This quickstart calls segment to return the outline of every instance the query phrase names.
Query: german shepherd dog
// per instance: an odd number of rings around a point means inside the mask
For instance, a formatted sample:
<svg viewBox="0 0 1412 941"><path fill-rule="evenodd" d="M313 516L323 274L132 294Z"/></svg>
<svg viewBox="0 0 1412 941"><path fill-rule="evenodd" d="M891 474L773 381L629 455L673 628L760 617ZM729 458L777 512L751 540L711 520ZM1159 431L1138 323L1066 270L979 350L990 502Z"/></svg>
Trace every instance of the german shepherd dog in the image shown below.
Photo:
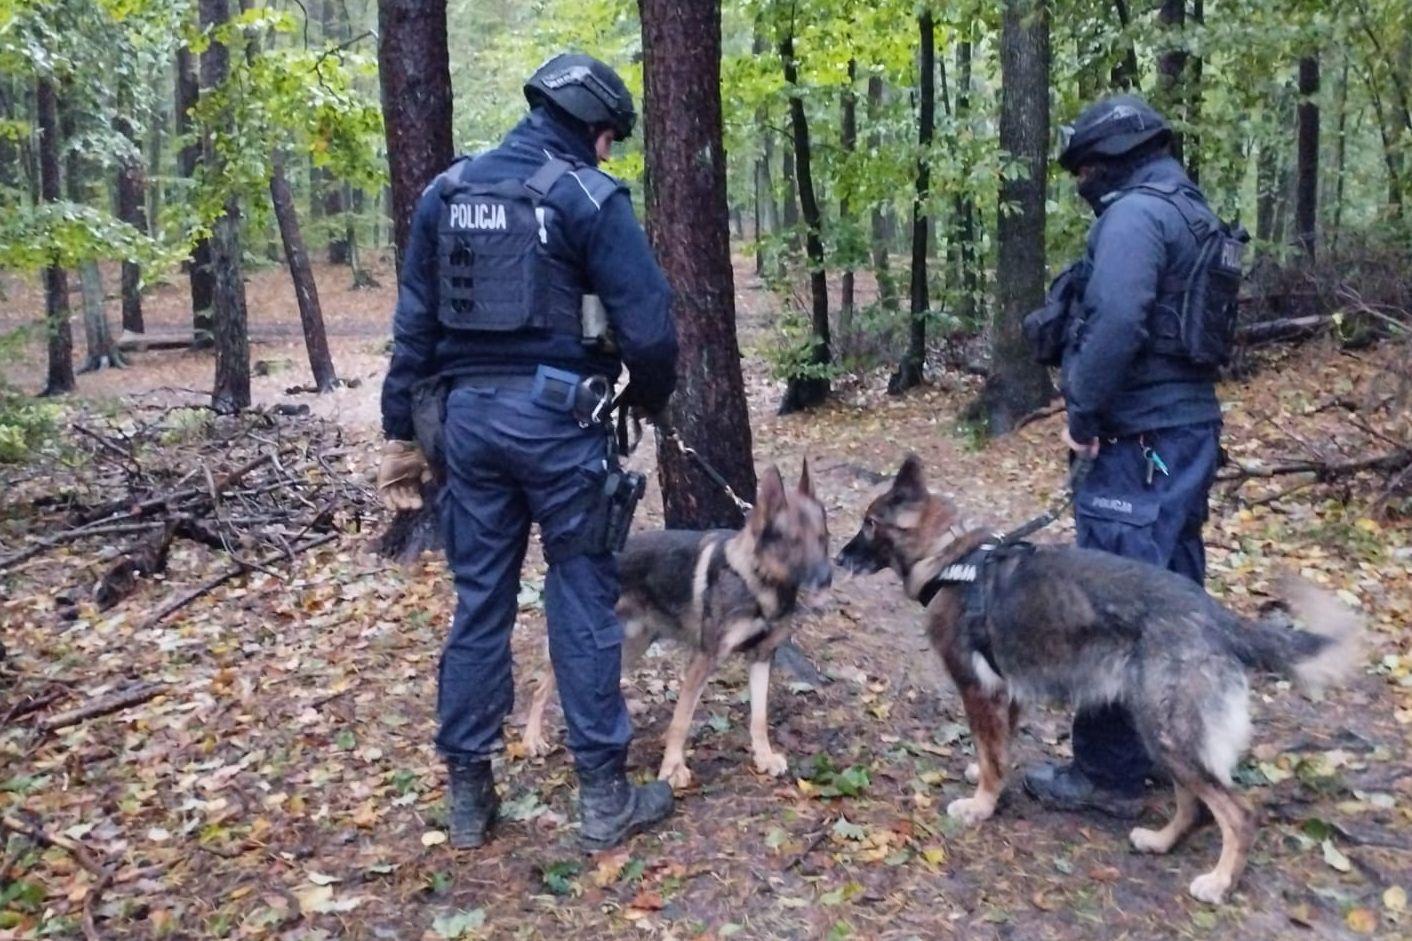
<svg viewBox="0 0 1412 941"><path fill-rule="evenodd" d="M688 787L693 779L685 761L685 746L692 718L709 677L725 657L736 651L749 656L750 732L755 769L775 777L787 771L786 757L772 746L767 731L767 698L773 652L789 637L799 594L821 590L832 583L825 508L814 494L806 460L797 490L788 493L778 469L771 465L759 482L757 502L741 531L670 530L633 534L619 556L622 589L616 611L624 626L623 670L630 670L654 640L665 637L691 651L668 732L659 777L678 789ZM546 668L540 675L523 736L528 753L541 756L551 749L543 730L544 707L555 688L554 673Z"/></svg>
<svg viewBox="0 0 1412 941"><path fill-rule="evenodd" d="M1036 546L1000 551L988 565L984 558L993 533L967 525L953 501L928 491L919 459L909 455L888 490L868 505L859 533L839 552L839 565L858 574L894 568L911 598L932 597L925 610L928 639L960 691L980 766L967 772L979 784L973 796L951 802L947 814L972 825L992 816L1004 784L1007 745L1022 703L1061 702L1075 707L1116 701L1127 707L1151 756L1175 783L1176 812L1162 830L1133 829L1129 840L1139 852L1166 853L1201 822L1200 804L1207 806L1222 832L1218 865L1189 884L1191 896L1218 904L1238 880L1254 837L1256 819L1250 804L1231 789L1231 772L1249 742L1247 669L1281 673L1316 691L1342 678L1360 662L1361 620L1326 593L1294 579L1280 588L1285 603L1306 627L1293 629L1285 619L1247 620L1224 608L1190 580L1151 565L1073 546ZM967 604L967 595L984 584L983 605Z"/></svg>

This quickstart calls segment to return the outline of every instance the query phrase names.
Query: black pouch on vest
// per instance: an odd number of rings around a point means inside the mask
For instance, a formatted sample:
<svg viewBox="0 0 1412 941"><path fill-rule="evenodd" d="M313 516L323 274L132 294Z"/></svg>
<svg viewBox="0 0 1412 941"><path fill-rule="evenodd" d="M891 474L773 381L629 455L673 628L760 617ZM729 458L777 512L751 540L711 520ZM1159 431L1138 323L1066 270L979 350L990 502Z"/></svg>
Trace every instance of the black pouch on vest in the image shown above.
<svg viewBox="0 0 1412 941"><path fill-rule="evenodd" d="M429 465L440 479L445 475L444 425L450 384L448 380L437 375L420 380L414 384L411 391L413 429L417 443Z"/></svg>
<svg viewBox="0 0 1412 941"><path fill-rule="evenodd" d="M1052 282L1046 296L1045 305L1025 316L1022 327L1036 362L1049 367L1057 367L1061 365L1070 330L1071 315L1074 305L1080 303L1086 279L1083 275L1086 266L1081 260L1064 269Z"/></svg>

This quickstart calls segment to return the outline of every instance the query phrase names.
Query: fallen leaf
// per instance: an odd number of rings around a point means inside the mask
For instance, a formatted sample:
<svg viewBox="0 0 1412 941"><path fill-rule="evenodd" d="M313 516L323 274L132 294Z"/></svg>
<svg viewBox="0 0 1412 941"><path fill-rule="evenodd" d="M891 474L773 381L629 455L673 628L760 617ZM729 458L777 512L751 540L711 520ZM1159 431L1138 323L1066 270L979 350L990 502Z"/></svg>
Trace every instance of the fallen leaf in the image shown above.
<svg viewBox="0 0 1412 941"><path fill-rule="evenodd" d="M1331 840L1325 839L1322 844L1323 860L1332 868L1345 874L1353 869L1352 864L1348 857L1335 846Z"/></svg>
<svg viewBox="0 0 1412 941"><path fill-rule="evenodd" d="M1118 881L1121 877L1121 872L1117 867L1111 866L1102 866L1092 869L1089 875L1093 880L1105 883L1113 883Z"/></svg>
<svg viewBox="0 0 1412 941"><path fill-rule="evenodd" d="M447 834L442 831L435 830L423 833L421 837L421 842L423 846L428 848L440 845L446 843L448 839Z"/></svg>
<svg viewBox="0 0 1412 941"><path fill-rule="evenodd" d="M482 909L476 909L459 911L449 915L438 916L433 920L432 929L438 936L449 941L455 941L466 936L467 932L482 928L486 920L486 915Z"/></svg>
<svg viewBox="0 0 1412 941"><path fill-rule="evenodd" d="M608 886L617 880L631 858L628 852L624 851L619 853L607 854L600 858L594 872L593 881L600 888Z"/></svg>
<svg viewBox="0 0 1412 941"><path fill-rule="evenodd" d="M314 871L308 874L308 880L316 886L325 886L334 884L342 881L341 878Z"/></svg>
<svg viewBox="0 0 1412 941"><path fill-rule="evenodd" d="M1382 896L1383 905L1390 911L1397 913L1402 913L1406 911L1408 902L1408 893L1402 886L1394 886L1387 889Z"/></svg>
<svg viewBox="0 0 1412 941"><path fill-rule="evenodd" d="M1362 934L1372 934L1377 928L1378 923L1376 915L1368 909L1359 907L1349 911L1345 917L1346 922L1353 931Z"/></svg>
<svg viewBox="0 0 1412 941"><path fill-rule="evenodd" d="M658 911L664 907L665 903L661 895L654 891L642 890L628 904L629 908L645 911Z"/></svg>

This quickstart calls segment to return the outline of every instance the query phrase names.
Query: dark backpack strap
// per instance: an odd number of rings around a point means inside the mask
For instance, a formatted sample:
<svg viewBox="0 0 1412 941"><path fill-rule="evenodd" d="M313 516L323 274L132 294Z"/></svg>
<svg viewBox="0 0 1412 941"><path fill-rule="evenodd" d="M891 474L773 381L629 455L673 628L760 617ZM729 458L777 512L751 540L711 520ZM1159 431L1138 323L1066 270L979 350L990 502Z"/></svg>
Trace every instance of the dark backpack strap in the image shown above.
<svg viewBox="0 0 1412 941"><path fill-rule="evenodd" d="M532 195L537 203L543 200L561 177L573 169L574 165L558 157L550 157L541 167L524 182L524 186Z"/></svg>

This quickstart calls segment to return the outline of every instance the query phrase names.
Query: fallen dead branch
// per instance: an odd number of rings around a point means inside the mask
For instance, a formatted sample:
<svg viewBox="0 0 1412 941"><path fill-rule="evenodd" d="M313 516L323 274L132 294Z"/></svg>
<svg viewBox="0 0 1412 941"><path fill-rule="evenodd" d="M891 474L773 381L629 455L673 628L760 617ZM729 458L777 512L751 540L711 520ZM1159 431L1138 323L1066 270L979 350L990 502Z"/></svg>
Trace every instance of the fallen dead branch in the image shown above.
<svg viewBox="0 0 1412 941"><path fill-rule="evenodd" d="M1232 481L1235 489L1248 480L1306 473L1313 474L1318 482L1329 482L1364 471L1376 471L1390 474L1400 472L1412 463L1412 446L1377 455L1338 461L1325 461L1305 460L1272 465L1255 465L1233 462L1233 466L1218 473L1217 480Z"/></svg>
<svg viewBox="0 0 1412 941"><path fill-rule="evenodd" d="M262 568L280 561L291 559L294 555L338 539L338 533L328 533L291 548L287 551L273 553L257 562L241 562L187 592L168 601L155 612L142 624L141 629L147 629L155 626L167 617L228 581L257 568Z"/></svg>
<svg viewBox="0 0 1412 941"><path fill-rule="evenodd" d="M62 712L47 718L39 723L39 728L46 732L50 732L122 710L149 701L162 693L168 688L163 684L140 684L138 686L104 695L84 706Z"/></svg>

